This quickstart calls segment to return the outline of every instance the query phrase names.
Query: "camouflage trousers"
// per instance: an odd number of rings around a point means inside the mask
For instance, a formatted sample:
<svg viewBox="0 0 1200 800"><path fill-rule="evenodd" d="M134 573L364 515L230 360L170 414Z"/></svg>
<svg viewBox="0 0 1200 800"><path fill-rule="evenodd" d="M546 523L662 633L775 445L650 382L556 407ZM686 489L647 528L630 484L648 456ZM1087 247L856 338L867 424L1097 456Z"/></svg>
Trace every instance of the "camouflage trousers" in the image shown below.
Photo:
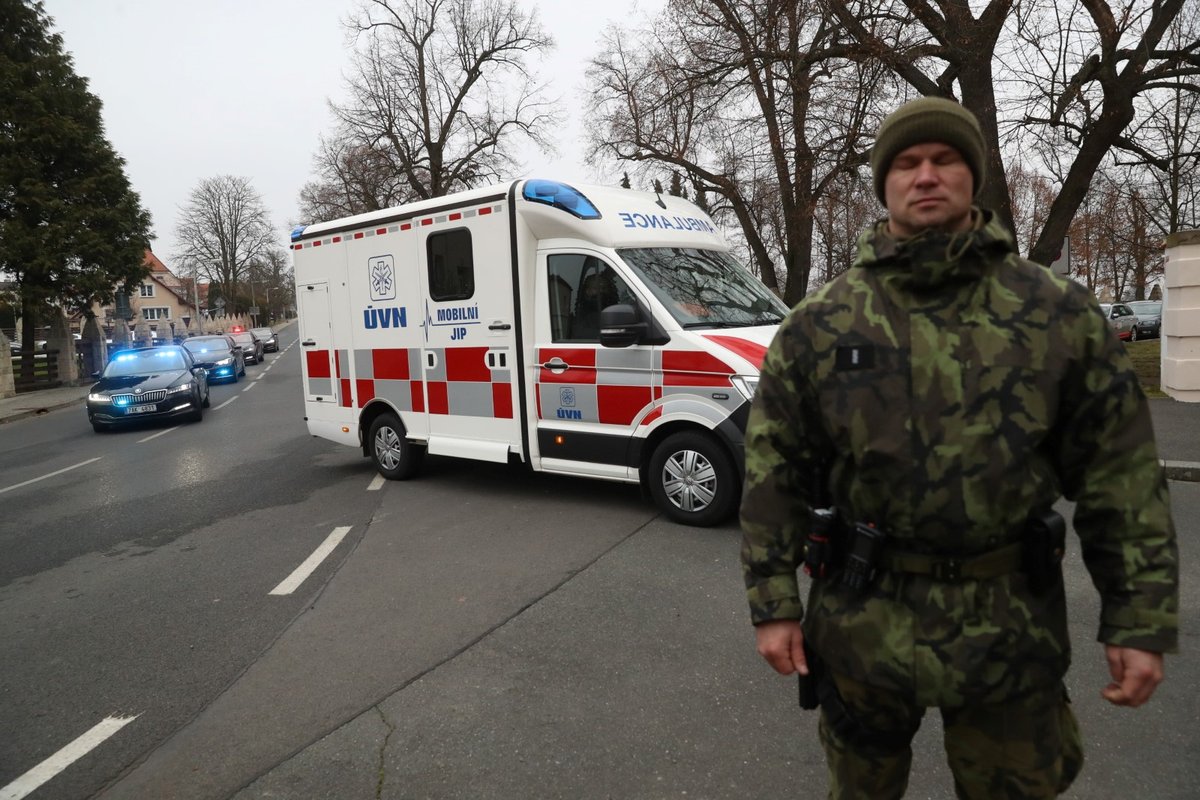
<svg viewBox="0 0 1200 800"><path fill-rule="evenodd" d="M1064 687L999 705L942 708L944 745L958 798L973 800L1052 798L1066 791L1079 772L1083 761L1081 736ZM836 733L823 709L818 729L829 767L831 800L902 798L906 790L912 758L911 742L926 711L891 692L884 692L840 676L832 676L850 717L873 734L870 742L851 742Z"/></svg>

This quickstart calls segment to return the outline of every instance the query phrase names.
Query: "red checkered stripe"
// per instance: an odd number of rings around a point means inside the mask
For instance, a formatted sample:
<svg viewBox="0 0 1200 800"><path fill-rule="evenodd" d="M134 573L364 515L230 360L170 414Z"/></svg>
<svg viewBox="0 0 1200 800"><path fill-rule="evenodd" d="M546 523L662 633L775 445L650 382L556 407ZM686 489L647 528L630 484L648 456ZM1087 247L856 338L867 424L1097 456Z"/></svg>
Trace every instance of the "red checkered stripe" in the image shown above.
<svg viewBox="0 0 1200 800"><path fill-rule="evenodd" d="M482 347L457 347L425 350L421 348L380 348L356 350L353 354L355 367L352 396L350 379L339 376L343 387L339 400L342 406L362 408L376 398L386 400L399 410L434 414L505 419L512 419L514 415L510 369L490 369L485 361L488 351L508 353L506 349ZM422 379L422 360L429 351L435 354L438 366L425 372L426 380Z"/></svg>
<svg viewBox="0 0 1200 800"><path fill-rule="evenodd" d="M323 397L335 397L335 384L330 365L330 350L329 349L304 351L303 365L307 389L309 394Z"/></svg>
<svg viewBox="0 0 1200 800"><path fill-rule="evenodd" d="M376 237L408 231L415 229L458 222L475 217L501 213L505 210L503 203L493 205L426 216L418 216L407 221L375 226L360 231L344 232L290 245L294 251L324 247L360 239Z"/></svg>
<svg viewBox="0 0 1200 800"><path fill-rule="evenodd" d="M605 364L606 359L628 360L626 354L637 351L610 351L592 348L548 347L538 349L537 361L540 366L557 357L571 366L559 374L543 367L539 369L538 389L535 393L538 418L625 425L648 425L662 416L664 397L679 394L711 394L714 387L732 388L730 381L731 368L721 360L703 351L654 351L653 356L648 352L642 374L658 385L630 385L630 364ZM563 388L568 388L569 395L564 395Z"/></svg>

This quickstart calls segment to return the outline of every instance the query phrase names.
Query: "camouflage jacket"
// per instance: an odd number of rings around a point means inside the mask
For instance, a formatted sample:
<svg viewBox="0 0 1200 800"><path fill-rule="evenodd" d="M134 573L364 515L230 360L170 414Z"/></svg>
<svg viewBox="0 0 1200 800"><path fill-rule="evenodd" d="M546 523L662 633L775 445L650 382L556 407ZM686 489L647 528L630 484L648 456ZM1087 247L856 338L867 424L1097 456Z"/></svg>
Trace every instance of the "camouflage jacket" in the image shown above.
<svg viewBox="0 0 1200 800"><path fill-rule="evenodd" d="M1021 572L987 580L940 582L918 574L884 573L864 597L852 597L834 580L813 581L806 618L796 577L811 508L834 504L846 519L874 522L887 531L891 547L920 553L969 557L1018 541L1029 514L1065 496L1076 503L1074 521L1086 566L1102 597L1099 640L1154 651L1174 651L1177 638L1177 555L1165 477L1157 456L1147 403L1124 350L1086 288L1016 256L1009 236L988 212L975 211L973 230L953 235L931 231L898 243L881 222L862 234L854 267L799 303L780 327L765 359L746 434L746 478L741 512L743 570L753 622L803 618L806 635L834 670L877 686L907 692L933 706L966 700L999 701L1061 680L1070 658L1063 587L1035 596Z"/></svg>

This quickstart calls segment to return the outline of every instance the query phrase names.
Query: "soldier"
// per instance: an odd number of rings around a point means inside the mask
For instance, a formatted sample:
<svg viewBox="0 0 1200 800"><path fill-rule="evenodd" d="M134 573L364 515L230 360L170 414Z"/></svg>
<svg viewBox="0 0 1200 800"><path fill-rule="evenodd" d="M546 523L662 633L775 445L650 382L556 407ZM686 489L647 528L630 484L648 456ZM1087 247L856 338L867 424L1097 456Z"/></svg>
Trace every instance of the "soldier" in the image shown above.
<svg viewBox="0 0 1200 800"><path fill-rule="evenodd" d="M1066 790L1082 766L1081 737L1063 683L1070 656L1061 567L1065 521L1050 508L1062 494L1077 503L1074 518L1084 561L1103 599L1099 633L1113 681L1101 693L1115 705L1140 706L1163 678L1163 655L1177 645L1177 553L1164 472L1158 461L1147 404L1125 352L1087 289L1021 257L992 213L971 205L985 177L985 148L977 120L957 103L926 97L899 107L883 122L870 158L875 190L889 215L862 234L853 268L796 305L767 352L747 431L742 562L759 652L778 673L801 675L802 705L822 708L818 728L829 766L830 798L899 798L907 787L913 737L928 706L941 709L947 754L959 798L1052 797ZM796 574L801 566L813 577L805 615Z"/></svg>

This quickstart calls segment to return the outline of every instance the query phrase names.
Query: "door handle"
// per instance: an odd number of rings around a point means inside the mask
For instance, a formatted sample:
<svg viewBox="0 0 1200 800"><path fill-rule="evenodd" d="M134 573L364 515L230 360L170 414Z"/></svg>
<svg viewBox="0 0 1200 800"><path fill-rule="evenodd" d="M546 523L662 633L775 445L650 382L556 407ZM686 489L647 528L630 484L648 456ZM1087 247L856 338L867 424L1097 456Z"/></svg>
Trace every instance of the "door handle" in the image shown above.
<svg viewBox="0 0 1200 800"><path fill-rule="evenodd" d="M542 368L546 369L557 374L564 372L570 368L569 365L557 356L547 362L542 364Z"/></svg>
<svg viewBox="0 0 1200 800"><path fill-rule="evenodd" d="M512 326L510 323L506 323L501 321L495 321L489 325L489 330L495 331L510 330Z"/></svg>
<svg viewBox="0 0 1200 800"><path fill-rule="evenodd" d="M305 340L301 342L301 347L306 347L315 346L316 344L315 340Z"/></svg>

